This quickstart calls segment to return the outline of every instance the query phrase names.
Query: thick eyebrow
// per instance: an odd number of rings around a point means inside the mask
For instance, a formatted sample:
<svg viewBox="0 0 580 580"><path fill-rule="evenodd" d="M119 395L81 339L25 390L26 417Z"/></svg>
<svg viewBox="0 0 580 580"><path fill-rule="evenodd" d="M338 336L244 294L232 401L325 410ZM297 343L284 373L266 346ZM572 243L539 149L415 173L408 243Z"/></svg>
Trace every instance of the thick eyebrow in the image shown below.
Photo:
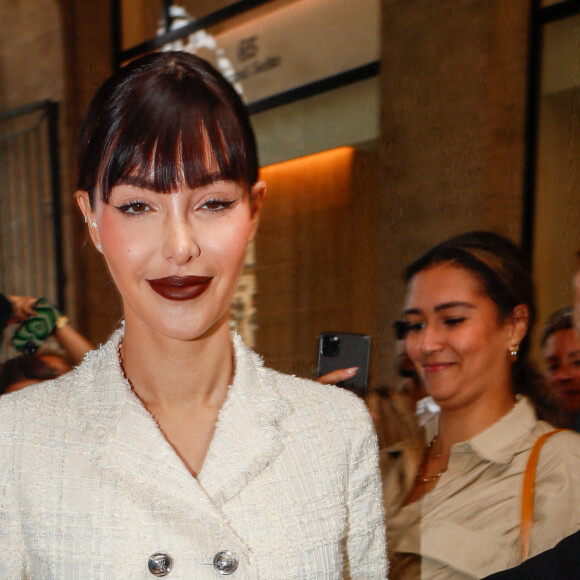
<svg viewBox="0 0 580 580"><path fill-rule="evenodd" d="M452 301L454 302L443 303L438 305L434 308L435 312L439 312L443 310L460 307L469 308L473 309L476 308L474 304L468 302L458 301ZM417 308L411 308L403 311L403 315L416 314L420 314L423 312Z"/></svg>

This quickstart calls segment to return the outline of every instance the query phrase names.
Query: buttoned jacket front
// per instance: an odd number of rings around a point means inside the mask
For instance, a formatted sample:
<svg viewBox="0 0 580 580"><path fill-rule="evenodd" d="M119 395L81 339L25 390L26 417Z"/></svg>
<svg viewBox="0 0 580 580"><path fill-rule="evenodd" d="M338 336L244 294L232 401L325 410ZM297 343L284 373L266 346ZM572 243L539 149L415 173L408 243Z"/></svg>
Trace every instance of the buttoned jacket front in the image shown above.
<svg viewBox="0 0 580 580"><path fill-rule="evenodd" d="M385 544L375 437L363 403L343 390L280 374L263 367L257 356L235 339L236 377L219 416L215 434L198 479L192 477L122 376L117 357L118 333L98 351L89 354L81 366L61 379L30 387L0 399L0 575L4 580L26 578L47 580L152 578L147 560L155 553L167 554L174 562L167 579L221 578L212 563L219 551L231 551L240 562L231 577L248 579L349 578L380 579L386 576Z"/></svg>

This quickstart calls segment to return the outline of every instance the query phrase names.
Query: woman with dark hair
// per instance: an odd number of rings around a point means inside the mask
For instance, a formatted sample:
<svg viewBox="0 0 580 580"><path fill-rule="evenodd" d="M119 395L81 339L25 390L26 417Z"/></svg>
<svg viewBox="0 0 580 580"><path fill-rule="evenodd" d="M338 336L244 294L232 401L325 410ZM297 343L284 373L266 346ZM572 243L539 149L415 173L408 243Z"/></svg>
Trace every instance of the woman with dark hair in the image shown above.
<svg viewBox="0 0 580 580"><path fill-rule="evenodd" d="M247 244L255 234L265 185L259 181L255 142L245 107L231 86L207 62L187 53L168 52L149 55L127 65L102 86L91 104L80 135L78 201L96 249L102 253L124 304L124 324L101 349L91 353L73 374L2 397L0 404L0 533L3 578L148 578L152 575L188 579L220 577L261 578L384 578L386 573L385 543L375 436L364 404L351 393L271 371L230 330L229 307L242 269Z"/></svg>
<svg viewBox="0 0 580 580"><path fill-rule="evenodd" d="M554 547L533 557L514 567L488 576L485 580L576 580L578 576L578 553L580 553L580 530L562 540ZM575 304L573 308L566 307L555 312L548 318L542 333L541 342L543 350L546 351L546 344L553 335L562 332L566 333L575 326L576 333L580 333L580 268L574 275ZM548 350L552 350L552 355L556 349L548 346ZM563 343L574 342L574 340L564 340ZM562 356L551 357L562 360ZM549 360L550 364L554 364L555 360Z"/></svg>
<svg viewBox="0 0 580 580"><path fill-rule="evenodd" d="M407 268L404 316L407 327L407 350L424 385L442 411L425 426L425 443L419 448L402 446L392 451L398 458L385 479L385 503L392 578L479 578L517 564L525 556L543 552L580 527L580 436L571 432L558 433L544 443L534 479L533 524L529 541L522 534L522 495L527 462L536 440L560 421L558 401L553 400L529 360L530 335L536 315L531 277L518 248L506 238L487 232L473 232L453 237L433 248Z"/></svg>
<svg viewBox="0 0 580 580"><path fill-rule="evenodd" d="M33 355L20 355L7 360L0 368L0 395L18 390L25 387L39 382L56 378L60 373L40 358Z"/></svg>
<svg viewBox="0 0 580 580"><path fill-rule="evenodd" d="M547 386L553 390L562 400L568 415L568 426L580 432L580 336L574 327L573 307L564 307L552 313L545 322L540 341L544 366L544 377Z"/></svg>

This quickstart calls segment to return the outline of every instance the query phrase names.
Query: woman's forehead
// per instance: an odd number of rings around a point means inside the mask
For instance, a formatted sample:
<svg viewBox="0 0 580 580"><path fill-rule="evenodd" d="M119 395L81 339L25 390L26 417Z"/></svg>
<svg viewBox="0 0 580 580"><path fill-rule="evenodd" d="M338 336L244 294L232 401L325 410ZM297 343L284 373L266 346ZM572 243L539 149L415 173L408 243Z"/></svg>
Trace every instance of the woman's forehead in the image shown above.
<svg viewBox="0 0 580 580"><path fill-rule="evenodd" d="M483 289L479 276L468 269L454 263L443 263L434 265L418 272L409 280L406 295L406 303L426 300L436 302L450 300L463 299L468 296L487 296Z"/></svg>

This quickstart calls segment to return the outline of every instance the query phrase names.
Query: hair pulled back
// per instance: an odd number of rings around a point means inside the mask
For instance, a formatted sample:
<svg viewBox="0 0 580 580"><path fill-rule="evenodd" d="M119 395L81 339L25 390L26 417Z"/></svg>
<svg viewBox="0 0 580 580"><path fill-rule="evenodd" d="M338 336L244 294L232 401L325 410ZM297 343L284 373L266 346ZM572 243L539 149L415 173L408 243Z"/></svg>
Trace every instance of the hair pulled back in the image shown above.
<svg viewBox="0 0 580 580"><path fill-rule="evenodd" d="M529 358L531 337L536 318L536 310L532 277L526 260L518 246L503 236L488 231L474 231L452 237L429 250L405 269L405 281L409 282L417 273L438 265L449 264L462 268L474 274L480 282L483 291L497 306L500 320L504 320L513 313L515 307L522 304L528 306L529 316L527 332L520 344L518 356L512 365L512 387L515 393L520 393L529 397L536 408L539 417L558 425L565 423L560 403L545 386L542 378L533 365Z"/></svg>
<svg viewBox="0 0 580 580"><path fill-rule="evenodd" d="M165 193L174 191L181 186L199 187L220 179L234 180L252 187L258 176L258 164L255 140L246 109L236 91L209 63L190 53L171 51L150 54L131 62L116 73L98 90L90 105L80 133L78 145L78 190L88 191L93 207L98 194L106 204L112 188L123 181L144 184L152 190Z"/></svg>
<svg viewBox="0 0 580 580"><path fill-rule="evenodd" d="M541 346L544 347L548 339L552 334L561 330L566 330L575 328L573 316L574 314L574 308L571 306L567 306L557 310L551 314L545 322L540 341Z"/></svg>

